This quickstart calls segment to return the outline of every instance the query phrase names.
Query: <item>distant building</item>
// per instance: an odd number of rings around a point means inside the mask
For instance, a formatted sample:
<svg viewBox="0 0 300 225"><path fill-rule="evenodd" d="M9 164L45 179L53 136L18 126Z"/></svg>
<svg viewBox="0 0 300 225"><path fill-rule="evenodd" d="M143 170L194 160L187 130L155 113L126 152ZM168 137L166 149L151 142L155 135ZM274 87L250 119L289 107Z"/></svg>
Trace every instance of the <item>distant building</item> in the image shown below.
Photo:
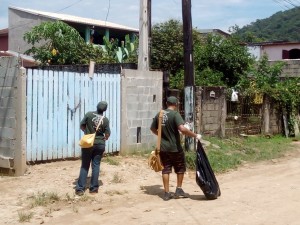
<svg viewBox="0 0 300 225"><path fill-rule="evenodd" d="M54 21L58 20L62 21L75 28L80 34L86 42L92 42L95 44L103 44L103 37L105 36L110 39L117 39L120 41L124 40L126 35L129 34L132 39L138 34L139 30L137 29L105 21L98 20L85 18L63 14L54 13L21 8L13 7L9 7L8 13L9 17L8 21L9 23L9 28L8 49L17 52L23 53L32 46L28 44L23 40L24 33L31 30L35 26L40 24L45 21Z"/></svg>
<svg viewBox="0 0 300 225"><path fill-rule="evenodd" d="M220 35L225 37L229 37L230 35L230 34L219 29L198 29L198 32L204 36L207 36L209 34L213 34Z"/></svg>
<svg viewBox="0 0 300 225"><path fill-rule="evenodd" d="M269 61L278 61L286 59L300 59L300 42L294 42L279 41L275 42L270 42L252 43L248 45L249 52L258 60L265 54L268 56Z"/></svg>

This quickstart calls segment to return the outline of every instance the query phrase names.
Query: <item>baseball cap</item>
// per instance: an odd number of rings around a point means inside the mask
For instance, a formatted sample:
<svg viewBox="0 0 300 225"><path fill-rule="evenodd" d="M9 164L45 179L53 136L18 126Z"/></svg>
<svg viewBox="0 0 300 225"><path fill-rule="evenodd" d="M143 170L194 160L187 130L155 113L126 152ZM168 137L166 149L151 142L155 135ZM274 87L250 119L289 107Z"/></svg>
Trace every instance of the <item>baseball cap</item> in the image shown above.
<svg viewBox="0 0 300 225"><path fill-rule="evenodd" d="M177 104L178 103L178 99L174 96L171 96L167 98L167 102L173 104Z"/></svg>
<svg viewBox="0 0 300 225"><path fill-rule="evenodd" d="M106 101L102 101L98 103L97 107L97 111L103 112L106 111L107 107L107 105L108 105Z"/></svg>

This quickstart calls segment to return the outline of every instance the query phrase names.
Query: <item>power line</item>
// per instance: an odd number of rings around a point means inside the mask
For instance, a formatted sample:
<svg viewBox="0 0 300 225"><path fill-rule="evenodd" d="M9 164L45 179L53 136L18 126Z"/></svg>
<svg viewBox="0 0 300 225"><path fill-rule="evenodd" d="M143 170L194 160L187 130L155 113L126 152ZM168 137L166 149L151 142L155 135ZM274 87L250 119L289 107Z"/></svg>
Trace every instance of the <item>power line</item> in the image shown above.
<svg viewBox="0 0 300 225"><path fill-rule="evenodd" d="M293 7L297 7L297 5L296 5L290 0L284 0L285 2L293 6Z"/></svg>
<svg viewBox="0 0 300 225"><path fill-rule="evenodd" d="M55 11L55 13L58 12L60 12L68 8L72 7L72 6L77 4L83 0L79 0L79 1L73 3L57 11Z"/></svg>
<svg viewBox="0 0 300 225"><path fill-rule="evenodd" d="M108 18L108 17L110 9L110 0L109 0L108 5L107 16L106 14L105 24L105 26Z"/></svg>
<svg viewBox="0 0 300 225"><path fill-rule="evenodd" d="M289 7L278 0L272 0L279 5L279 6L285 10L287 9L291 9Z"/></svg>

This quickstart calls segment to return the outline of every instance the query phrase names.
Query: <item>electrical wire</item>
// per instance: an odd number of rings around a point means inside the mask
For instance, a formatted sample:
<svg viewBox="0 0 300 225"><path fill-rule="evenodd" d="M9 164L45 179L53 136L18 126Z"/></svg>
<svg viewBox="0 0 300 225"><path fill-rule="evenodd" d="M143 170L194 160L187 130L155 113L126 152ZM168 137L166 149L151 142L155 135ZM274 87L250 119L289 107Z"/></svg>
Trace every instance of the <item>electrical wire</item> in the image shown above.
<svg viewBox="0 0 300 225"><path fill-rule="evenodd" d="M106 27L106 23L109 15L110 9L110 0L108 2L108 8L105 21L105 25Z"/></svg>
<svg viewBox="0 0 300 225"><path fill-rule="evenodd" d="M293 6L293 7L297 7L297 5L296 5L290 0L284 0L285 2Z"/></svg>
<svg viewBox="0 0 300 225"><path fill-rule="evenodd" d="M278 0L272 0L279 5L279 6L285 10L290 9L289 7L284 4L281 4L283 3Z"/></svg>
<svg viewBox="0 0 300 225"><path fill-rule="evenodd" d="M53 12L55 13L60 12L77 4L82 1L84 0L80 0L78 1L73 3L63 8L56 11ZM26 23L16 26L9 28L9 30L13 30L18 28L20 27L24 27L22 26L28 25L35 22L36 21L31 21L27 23Z"/></svg>
<svg viewBox="0 0 300 225"><path fill-rule="evenodd" d="M65 7L57 11L55 11L55 13L58 12L60 12L73 6L74 5L78 4L80 2L84 0L80 0L78 1L73 3L68 6Z"/></svg>

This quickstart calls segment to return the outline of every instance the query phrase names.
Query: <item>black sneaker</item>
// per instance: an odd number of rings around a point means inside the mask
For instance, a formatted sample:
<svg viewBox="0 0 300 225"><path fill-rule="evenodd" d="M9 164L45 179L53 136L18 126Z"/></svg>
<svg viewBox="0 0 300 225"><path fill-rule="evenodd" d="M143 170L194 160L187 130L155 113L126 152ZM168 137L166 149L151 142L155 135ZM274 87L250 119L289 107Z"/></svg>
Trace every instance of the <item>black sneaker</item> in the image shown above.
<svg viewBox="0 0 300 225"><path fill-rule="evenodd" d="M172 198L172 194L171 196L170 192L165 192L163 199L165 201L167 201L171 199Z"/></svg>
<svg viewBox="0 0 300 225"><path fill-rule="evenodd" d="M177 187L174 195L174 198L177 199L181 197L182 198L187 198L188 196L189 195L185 193L181 187Z"/></svg>
<svg viewBox="0 0 300 225"><path fill-rule="evenodd" d="M84 191L82 190L77 190L76 189L75 194L79 196L83 196L84 195Z"/></svg>
<svg viewBox="0 0 300 225"><path fill-rule="evenodd" d="M97 194L98 193L98 189L93 189L95 190L90 190L89 193L92 194Z"/></svg>

